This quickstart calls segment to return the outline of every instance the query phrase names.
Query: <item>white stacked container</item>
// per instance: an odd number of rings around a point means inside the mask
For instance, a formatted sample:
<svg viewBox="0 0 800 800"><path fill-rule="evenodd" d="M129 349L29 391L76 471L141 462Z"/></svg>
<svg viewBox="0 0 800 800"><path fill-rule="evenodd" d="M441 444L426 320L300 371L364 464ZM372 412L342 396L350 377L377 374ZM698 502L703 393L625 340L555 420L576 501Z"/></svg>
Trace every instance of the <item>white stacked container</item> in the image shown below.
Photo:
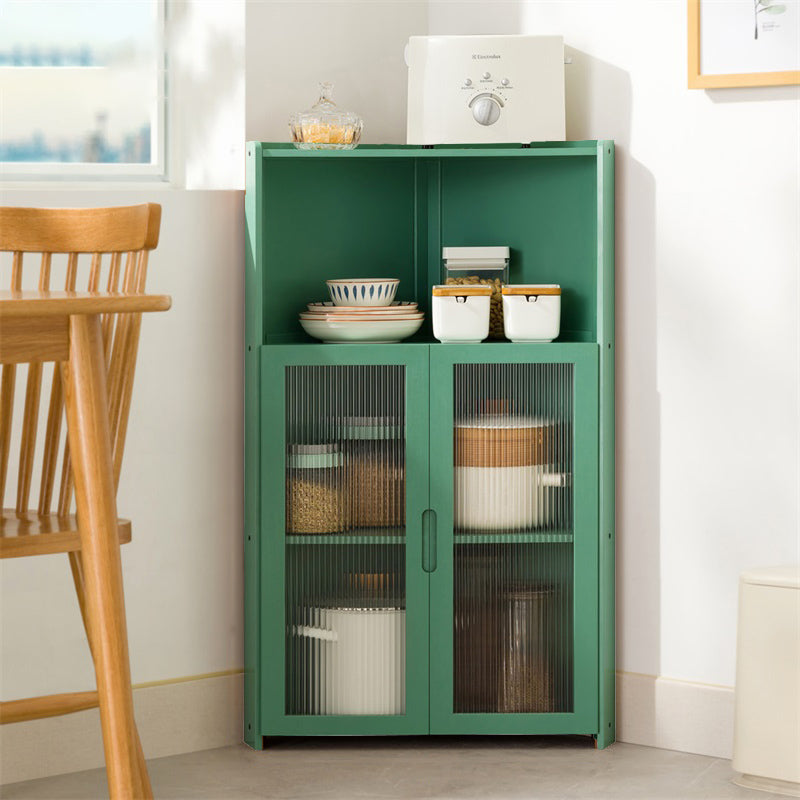
<svg viewBox="0 0 800 800"><path fill-rule="evenodd" d="M513 342L552 342L560 333L561 286L554 284L539 284L537 285L507 285L502 288L503 314L505 336Z"/></svg>
<svg viewBox="0 0 800 800"><path fill-rule="evenodd" d="M504 335L502 313L502 286L508 283L510 251L509 246L492 246L488 247L442 247L442 283L446 285L476 285L489 286L492 290L490 306L489 338L502 339Z"/></svg>
<svg viewBox="0 0 800 800"><path fill-rule="evenodd" d="M482 285L435 285L432 290L432 313L433 331L435 338L444 343L455 343L479 342L489 336L490 307L492 287Z"/></svg>
<svg viewBox="0 0 800 800"><path fill-rule="evenodd" d="M455 424L454 454L455 462L455 501L454 518L456 529L466 531L505 530L523 530L548 525L552 520L557 503L554 491L567 485L568 476L553 471L552 461L555 455L554 424L550 420L531 416L500 413L480 415L457 420Z"/></svg>

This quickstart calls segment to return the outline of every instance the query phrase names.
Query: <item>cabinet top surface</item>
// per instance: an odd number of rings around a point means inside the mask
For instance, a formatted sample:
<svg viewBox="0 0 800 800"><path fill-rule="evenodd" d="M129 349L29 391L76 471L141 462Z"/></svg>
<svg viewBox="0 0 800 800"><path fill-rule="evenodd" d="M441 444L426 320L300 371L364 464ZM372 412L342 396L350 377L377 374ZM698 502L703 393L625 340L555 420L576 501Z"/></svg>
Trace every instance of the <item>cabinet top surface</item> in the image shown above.
<svg viewBox="0 0 800 800"><path fill-rule="evenodd" d="M610 154L614 148L612 140L586 140L584 141L534 142L529 144L454 144L430 146L395 144L360 145L352 150L299 150L290 143L248 142L247 149L248 155L258 154L258 149L262 157L323 158L431 158L454 157L504 157L585 156L596 157L601 149L606 148Z"/></svg>

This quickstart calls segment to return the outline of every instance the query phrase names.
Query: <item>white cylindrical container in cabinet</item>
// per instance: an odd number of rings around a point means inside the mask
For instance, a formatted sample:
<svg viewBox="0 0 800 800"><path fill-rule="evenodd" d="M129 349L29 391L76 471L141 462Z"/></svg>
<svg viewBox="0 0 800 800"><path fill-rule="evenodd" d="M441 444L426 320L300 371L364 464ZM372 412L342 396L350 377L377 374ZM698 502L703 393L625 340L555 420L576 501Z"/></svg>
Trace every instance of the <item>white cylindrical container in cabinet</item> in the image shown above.
<svg viewBox="0 0 800 800"><path fill-rule="evenodd" d="M733 770L740 774L733 780L739 785L800 798L800 565L749 570L740 576L735 703Z"/></svg>
<svg viewBox="0 0 800 800"><path fill-rule="evenodd" d="M549 342L558 337L560 330L561 290L560 285L550 284L537 285L507 285L502 288L503 315L505 336L513 342Z"/></svg>
<svg viewBox="0 0 800 800"><path fill-rule="evenodd" d="M522 530L548 525L558 504L558 492L564 490L570 477L552 470L557 457L555 428L553 422L540 418L501 413L487 414L456 421L454 446L455 464L455 526L461 531Z"/></svg>
<svg viewBox="0 0 800 800"><path fill-rule="evenodd" d="M316 687L309 712L316 715L396 715L405 713L405 609L377 607L373 608L326 608L312 609L313 625L296 626L295 634L307 639L309 648L304 659L308 685Z"/></svg>
<svg viewBox="0 0 800 800"><path fill-rule="evenodd" d="M432 316L434 337L443 342L457 342L461 343L480 342L489 335L490 315L490 306L492 291L490 286L471 285L437 285L432 288Z"/></svg>

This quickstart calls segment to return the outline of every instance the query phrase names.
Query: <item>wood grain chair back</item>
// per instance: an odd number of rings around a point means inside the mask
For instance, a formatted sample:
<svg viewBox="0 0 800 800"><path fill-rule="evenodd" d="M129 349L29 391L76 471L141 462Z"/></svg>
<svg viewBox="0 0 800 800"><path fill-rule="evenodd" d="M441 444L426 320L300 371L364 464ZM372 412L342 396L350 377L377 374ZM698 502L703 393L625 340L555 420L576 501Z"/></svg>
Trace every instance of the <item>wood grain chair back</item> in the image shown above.
<svg viewBox="0 0 800 800"><path fill-rule="evenodd" d="M121 294L144 293L149 251L158 245L161 213L160 205L150 203L126 207L79 209L0 208L1 287L18 294L30 290L60 293L82 291ZM19 518L30 516L64 518L72 511L73 485L65 427L63 381L59 363L48 366L33 353L26 364L4 363L0 385L0 495ZM105 314L102 319L115 488L119 481L130 407L142 314ZM13 463L18 460L15 488ZM49 553L75 549L59 547Z"/></svg>

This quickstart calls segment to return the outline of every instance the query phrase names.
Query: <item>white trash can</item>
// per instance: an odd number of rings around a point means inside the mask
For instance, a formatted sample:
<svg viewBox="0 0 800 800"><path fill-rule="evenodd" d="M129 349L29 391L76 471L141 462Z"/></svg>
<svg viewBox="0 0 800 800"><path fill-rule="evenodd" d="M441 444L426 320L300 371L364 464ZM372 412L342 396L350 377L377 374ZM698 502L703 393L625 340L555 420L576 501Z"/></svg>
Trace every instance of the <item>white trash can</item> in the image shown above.
<svg viewBox="0 0 800 800"><path fill-rule="evenodd" d="M800 566L752 569L740 575L733 768L738 774L733 781L741 786L800 797Z"/></svg>

